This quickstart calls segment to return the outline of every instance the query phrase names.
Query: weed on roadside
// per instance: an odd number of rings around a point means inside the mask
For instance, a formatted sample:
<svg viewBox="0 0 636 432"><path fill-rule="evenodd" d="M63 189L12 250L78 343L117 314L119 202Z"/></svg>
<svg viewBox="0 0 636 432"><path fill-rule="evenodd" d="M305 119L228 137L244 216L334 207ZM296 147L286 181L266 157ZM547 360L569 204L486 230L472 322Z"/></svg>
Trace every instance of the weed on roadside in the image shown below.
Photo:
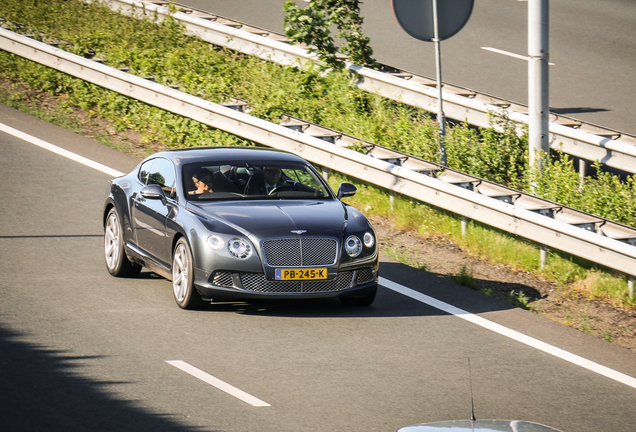
<svg viewBox="0 0 636 432"><path fill-rule="evenodd" d="M529 304L530 300L521 289L519 292L513 290L508 294L507 299L509 303L513 305L527 310L530 309Z"/></svg>
<svg viewBox="0 0 636 432"><path fill-rule="evenodd" d="M465 265L463 265L457 273L453 273L449 275L450 279L456 283L460 285L465 286L472 289L475 289L476 282L475 281L472 270Z"/></svg>
<svg viewBox="0 0 636 432"><path fill-rule="evenodd" d="M589 316L588 313L588 307L587 304L583 311L581 311L580 318L580 323L579 330L583 332L588 334L592 334L592 329Z"/></svg>

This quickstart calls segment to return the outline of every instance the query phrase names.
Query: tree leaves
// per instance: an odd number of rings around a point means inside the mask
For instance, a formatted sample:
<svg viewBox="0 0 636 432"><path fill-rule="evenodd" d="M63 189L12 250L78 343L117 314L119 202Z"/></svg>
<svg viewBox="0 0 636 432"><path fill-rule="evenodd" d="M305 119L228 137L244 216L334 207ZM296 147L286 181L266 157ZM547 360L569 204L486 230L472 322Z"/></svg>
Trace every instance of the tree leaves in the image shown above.
<svg viewBox="0 0 636 432"><path fill-rule="evenodd" d="M377 62L372 58L373 50L369 45L370 39L363 36L362 29L363 20L359 13L359 0L310 0L306 8L299 8L294 1L288 0L285 4L283 11L287 14L284 21L286 36L294 43L307 45L310 52L314 53L329 67L336 69L344 68L344 61L338 57L338 49L331 32L332 27L337 28L338 32L334 37L344 41L341 50L353 64L371 67L377 67Z"/></svg>

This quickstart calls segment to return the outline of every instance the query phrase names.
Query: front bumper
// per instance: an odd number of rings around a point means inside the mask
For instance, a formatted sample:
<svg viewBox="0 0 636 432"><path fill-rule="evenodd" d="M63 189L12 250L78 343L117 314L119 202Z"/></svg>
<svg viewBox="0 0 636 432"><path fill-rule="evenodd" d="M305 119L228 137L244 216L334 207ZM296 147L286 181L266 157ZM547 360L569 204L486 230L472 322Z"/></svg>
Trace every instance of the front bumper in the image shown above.
<svg viewBox="0 0 636 432"><path fill-rule="evenodd" d="M263 273L246 273L223 271L216 271L205 281L195 281L195 285L203 298L216 300L227 299L282 299L323 298L338 297L344 294L348 295L356 292L369 290L377 286L378 280L377 264L376 266L340 271L335 278L326 280L304 281L282 281L268 280Z"/></svg>

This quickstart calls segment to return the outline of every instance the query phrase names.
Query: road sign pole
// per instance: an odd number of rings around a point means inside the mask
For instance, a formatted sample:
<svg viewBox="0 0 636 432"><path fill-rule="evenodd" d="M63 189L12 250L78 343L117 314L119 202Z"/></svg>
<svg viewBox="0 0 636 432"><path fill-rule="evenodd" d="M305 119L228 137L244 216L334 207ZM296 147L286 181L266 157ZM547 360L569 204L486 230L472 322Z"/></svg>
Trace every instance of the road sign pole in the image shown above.
<svg viewBox="0 0 636 432"><path fill-rule="evenodd" d="M443 109L442 75L441 68L441 40L450 38L462 29L468 20L472 12L474 0L446 0L442 1L436 0L391 0L393 12L399 24L408 34L417 39L429 42L434 42L435 46L438 98L438 107L437 118L439 126L439 142L440 162L441 166L447 166L447 157L445 143L445 117ZM444 21L438 20L441 15ZM431 30L431 21L433 25Z"/></svg>
<svg viewBox="0 0 636 432"><path fill-rule="evenodd" d="M529 98L528 102L529 112L529 153L530 167L542 171L543 159L549 152L549 27L549 0L528 0L528 41L529 63L528 76Z"/></svg>
<svg viewBox="0 0 636 432"><path fill-rule="evenodd" d="M443 108L442 85L441 60L441 42L439 36L438 9L438 0L432 0L433 10L434 32L433 41L435 45L436 66L438 97L438 109L437 118L439 126L439 141L440 163L443 166L447 166L447 159L445 143L445 118Z"/></svg>

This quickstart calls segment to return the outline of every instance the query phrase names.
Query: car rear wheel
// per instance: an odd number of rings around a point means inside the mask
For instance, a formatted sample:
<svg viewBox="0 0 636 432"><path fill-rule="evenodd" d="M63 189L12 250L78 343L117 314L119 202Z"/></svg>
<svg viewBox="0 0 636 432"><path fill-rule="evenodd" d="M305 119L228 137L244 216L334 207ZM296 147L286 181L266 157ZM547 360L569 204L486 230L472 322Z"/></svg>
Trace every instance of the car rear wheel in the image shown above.
<svg viewBox="0 0 636 432"><path fill-rule="evenodd" d="M203 302L193 283L193 272L192 255L188 243L184 238L180 238L175 247L173 255L172 275L173 291L175 300L178 306L184 309L195 309L202 306Z"/></svg>
<svg viewBox="0 0 636 432"><path fill-rule="evenodd" d="M340 297L341 302L346 306L359 306L357 307L370 306L375 299L377 292L377 285L368 291L365 291L364 294L345 296Z"/></svg>
<svg viewBox="0 0 636 432"><path fill-rule="evenodd" d="M122 230L118 215L115 208L111 208L108 214L105 225L104 234L104 249L106 266L110 274L117 277L133 277L138 275L142 267L131 262L127 257L124 250Z"/></svg>

